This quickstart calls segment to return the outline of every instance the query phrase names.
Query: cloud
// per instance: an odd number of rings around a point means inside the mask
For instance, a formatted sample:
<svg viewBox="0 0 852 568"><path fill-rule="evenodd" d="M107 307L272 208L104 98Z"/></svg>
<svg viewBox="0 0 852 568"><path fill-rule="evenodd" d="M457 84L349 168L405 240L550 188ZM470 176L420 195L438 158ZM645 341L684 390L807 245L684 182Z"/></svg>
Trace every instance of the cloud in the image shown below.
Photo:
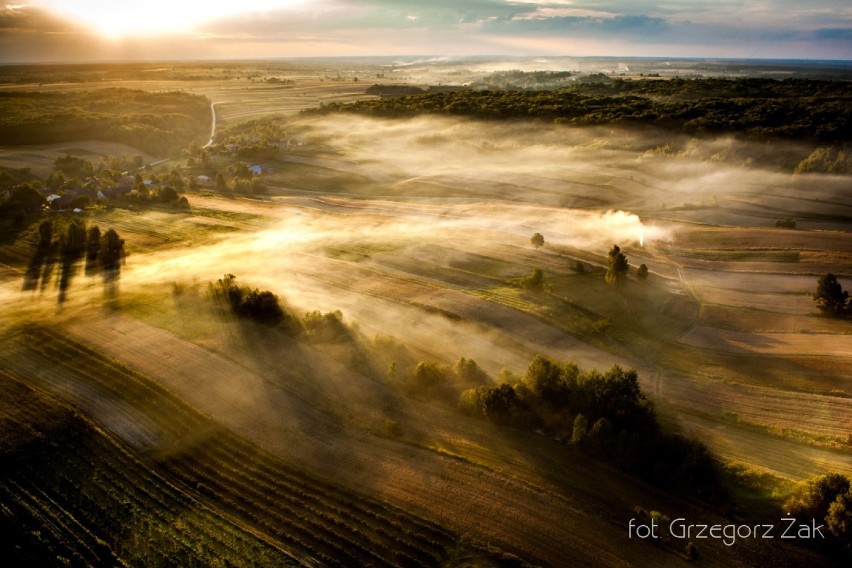
<svg viewBox="0 0 852 568"><path fill-rule="evenodd" d="M487 33L507 34L566 33L581 37L614 35L643 35L651 37L656 37L670 29L668 22L661 18L642 15L608 15L604 17L576 16L563 16L544 18L514 18L510 20L488 22L482 30Z"/></svg>
<svg viewBox="0 0 852 568"><path fill-rule="evenodd" d="M81 29L64 20L53 15L49 12L27 4L3 3L0 7L0 29L24 32L47 32L82 31Z"/></svg>
<svg viewBox="0 0 852 568"><path fill-rule="evenodd" d="M72 23L25 3L0 2L0 60L11 61L74 59L262 57L286 55L377 55L402 54L459 55L535 55L539 54L700 56L847 59L852 51L852 6L832 0L690 0L633 0L469 0L321 0L276 4L270 0L265 8L209 21L202 10L192 32L160 37L157 41L127 40L108 42ZM245 7L260 6L259 2L248 2ZM63 42L55 36L68 35Z"/></svg>

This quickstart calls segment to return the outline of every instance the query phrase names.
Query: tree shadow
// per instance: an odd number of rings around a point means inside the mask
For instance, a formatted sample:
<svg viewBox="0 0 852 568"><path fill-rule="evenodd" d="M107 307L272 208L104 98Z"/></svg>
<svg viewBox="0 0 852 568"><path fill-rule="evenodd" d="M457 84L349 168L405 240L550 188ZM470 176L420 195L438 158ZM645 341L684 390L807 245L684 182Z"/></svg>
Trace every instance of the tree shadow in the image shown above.
<svg viewBox="0 0 852 568"><path fill-rule="evenodd" d="M70 287L72 280L80 270L79 261L82 255L64 255L62 260L58 285L59 287L59 292L57 300L59 304L64 303L67 297L67 292Z"/></svg>
<svg viewBox="0 0 852 568"><path fill-rule="evenodd" d="M36 251L27 268L24 275L24 280L22 288L25 291L32 291L38 289L42 278L43 273L52 274L52 268L47 270L47 265L54 262L53 257L54 251L49 248L39 247Z"/></svg>
<svg viewBox="0 0 852 568"><path fill-rule="evenodd" d="M116 264L115 266L108 268L104 267L102 271L104 298L105 302L109 305L114 306L118 299L119 291L120 269L120 264Z"/></svg>

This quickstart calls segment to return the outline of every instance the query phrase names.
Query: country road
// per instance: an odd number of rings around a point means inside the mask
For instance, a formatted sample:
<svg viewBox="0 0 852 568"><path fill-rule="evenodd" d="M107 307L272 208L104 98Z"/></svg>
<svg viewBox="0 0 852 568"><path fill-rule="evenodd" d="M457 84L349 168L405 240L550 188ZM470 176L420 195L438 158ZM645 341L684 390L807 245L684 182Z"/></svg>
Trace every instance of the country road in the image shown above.
<svg viewBox="0 0 852 568"><path fill-rule="evenodd" d="M215 108L216 102L212 102L210 106L211 107L212 119L211 131L209 141L202 148L207 148L212 145L214 139L216 127L216 115Z"/></svg>

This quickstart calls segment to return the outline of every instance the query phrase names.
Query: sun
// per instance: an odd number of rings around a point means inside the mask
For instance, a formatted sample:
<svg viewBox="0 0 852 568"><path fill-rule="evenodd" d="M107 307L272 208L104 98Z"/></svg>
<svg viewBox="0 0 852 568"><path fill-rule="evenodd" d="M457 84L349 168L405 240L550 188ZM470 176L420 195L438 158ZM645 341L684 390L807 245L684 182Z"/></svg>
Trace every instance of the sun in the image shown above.
<svg viewBox="0 0 852 568"><path fill-rule="evenodd" d="M304 2L300 0L138 0L131 2L118 2L114 0L43 0L32 4L45 8L56 14L69 18L105 37L113 38L166 35L190 32L205 22L245 13L271 11L290 7Z"/></svg>

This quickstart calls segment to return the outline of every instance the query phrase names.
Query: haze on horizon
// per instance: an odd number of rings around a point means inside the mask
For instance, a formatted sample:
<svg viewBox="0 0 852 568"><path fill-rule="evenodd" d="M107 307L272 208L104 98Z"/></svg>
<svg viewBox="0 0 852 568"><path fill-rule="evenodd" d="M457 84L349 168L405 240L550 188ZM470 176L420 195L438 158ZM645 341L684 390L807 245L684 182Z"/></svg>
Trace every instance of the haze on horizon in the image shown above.
<svg viewBox="0 0 852 568"><path fill-rule="evenodd" d="M333 56L418 55L598 56L683 57L852 60L852 4L831 0L704 0L659 2L616 0L476 0L460 2L451 0L242 0L238 2L223 0L168 2L161 0L132 3L91 0L27 0L16 2L0 2L0 63L139 60L222 59Z"/></svg>

